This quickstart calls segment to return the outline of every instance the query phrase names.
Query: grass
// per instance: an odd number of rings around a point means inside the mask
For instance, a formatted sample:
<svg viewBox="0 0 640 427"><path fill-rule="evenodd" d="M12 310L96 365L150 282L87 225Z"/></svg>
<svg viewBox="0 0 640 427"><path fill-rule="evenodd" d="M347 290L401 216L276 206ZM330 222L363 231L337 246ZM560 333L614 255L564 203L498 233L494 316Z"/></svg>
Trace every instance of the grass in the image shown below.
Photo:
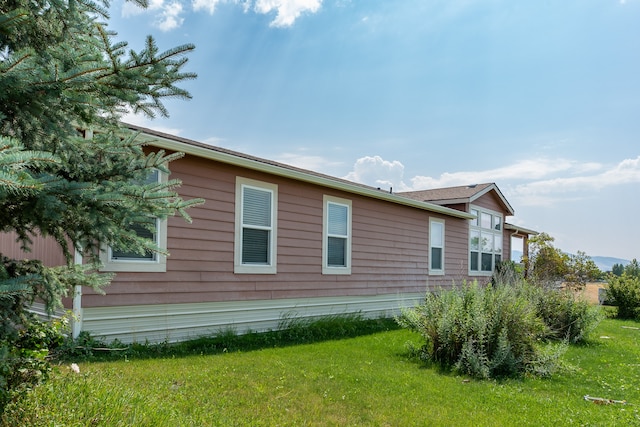
<svg viewBox="0 0 640 427"><path fill-rule="evenodd" d="M586 345L571 346L565 358L568 367L550 379L530 378L500 381L478 381L440 371L408 357L406 341L420 342L419 336L405 330L393 330L356 337L312 343L225 352L142 358L80 363L81 374L73 374L67 364L60 366L51 381L39 387L5 414L5 425L59 426L316 426L406 426L415 425L452 426L557 426L562 425L591 426L640 425L640 334L640 323L607 319L602 322ZM626 405L600 405L584 400L585 395L628 401Z"/></svg>

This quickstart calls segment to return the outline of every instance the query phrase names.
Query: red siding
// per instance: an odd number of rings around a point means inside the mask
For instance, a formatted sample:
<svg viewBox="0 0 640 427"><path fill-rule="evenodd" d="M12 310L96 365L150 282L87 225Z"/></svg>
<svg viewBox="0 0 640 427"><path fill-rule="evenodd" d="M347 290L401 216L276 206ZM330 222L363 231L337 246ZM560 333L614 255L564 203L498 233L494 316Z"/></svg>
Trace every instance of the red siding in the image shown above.
<svg viewBox="0 0 640 427"><path fill-rule="evenodd" d="M172 178L182 178L181 195L186 198L203 197L207 203L189 210L194 222L189 225L179 218L169 218L168 229L168 249L171 256L167 259L167 273L118 273L105 297L88 291L83 296L83 307L146 304L338 296L396 294L425 291L428 286L447 286L466 277L468 266L467 255L468 224L466 220L446 217L417 209L355 195L198 158L188 156L172 163ZM234 274L235 187L236 175L278 185L277 274ZM352 275L322 275L322 228L323 194L352 200ZM428 230L430 217L445 218L445 276L428 276Z"/></svg>
<svg viewBox="0 0 640 427"><path fill-rule="evenodd" d="M479 206L483 208L491 210L505 214L505 208L500 198L494 191L490 191L471 203L474 205Z"/></svg>
<svg viewBox="0 0 640 427"><path fill-rule="evenodd" d="M32 237L33 244L30 247L30 251L26 252L21 249L21 243L16 241L17 234L13 232L8 233L0 233L0 254L15 259L37 259L42 261L44 265L53 266L64 265L66 262L59 245L53 238L43 238L39 236Z"/></svg>

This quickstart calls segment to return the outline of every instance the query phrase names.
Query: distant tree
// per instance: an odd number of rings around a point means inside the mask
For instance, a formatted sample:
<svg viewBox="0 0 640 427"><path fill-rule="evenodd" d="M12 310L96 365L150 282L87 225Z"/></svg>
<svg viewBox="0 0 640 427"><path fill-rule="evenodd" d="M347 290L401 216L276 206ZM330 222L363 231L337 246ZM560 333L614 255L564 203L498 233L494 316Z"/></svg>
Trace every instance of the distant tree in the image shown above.
<svg viewBox="0 0 640 427"><path fill-rule="evenodd" d="M602 272L598 268L591 258L585 253L580 251L575 255L570 255L563 252L552 244L555 239L546 233L542 233L533 237L529 241L529 250L530 256L528 262L530 270L528 277L535 282L546 287L552 287L564 283L571 288L576 289L582 289L588 281L594 280L602 276Z"/></svg>
<svg viewBox="0 0 640 427"><path fill-rule="evenodd" d="M569 256L552 245L555 239L546 233L541 233L529 239L529 258L528 263L530 270L528 277L535 282L544 286L553 286L558 282L562 282L568 271L568 266Z"/></svg>
<svg viewBox="0 0 640 427"><path fill-rule="evenodd" d="M617 307L617 317L623 319L633 319L640 320L640 276L631 275L626 272L620 276L616 276L611 273L608 278L607 295L609 302Z"/></svg>
<svg viewBox="0 0 640 427"><path fill-rule="evenodd" d="M567 272L565 275L564 280L569 287L576 289L580 289L584 288L586 284L592 281L600 279L602 277L602 273L593 260L584 252L578 251L576 255L570 255L567 264Z"/></svg>
<svg viewBox="0 0 640 427"><path fill-rule="evenodd" d="M627 275L633 277L640 278L640 264L637 259L634 258L630 263L625 266L624 271Z"/></svg>
<svg viewBox="0 0 640 427"><path fill-rule="evenodd" d="M623 265L619 263L615 263L612 268L612 269L611 273L616 276L620 276L622 275L624 271L624 267Z"/></svg>

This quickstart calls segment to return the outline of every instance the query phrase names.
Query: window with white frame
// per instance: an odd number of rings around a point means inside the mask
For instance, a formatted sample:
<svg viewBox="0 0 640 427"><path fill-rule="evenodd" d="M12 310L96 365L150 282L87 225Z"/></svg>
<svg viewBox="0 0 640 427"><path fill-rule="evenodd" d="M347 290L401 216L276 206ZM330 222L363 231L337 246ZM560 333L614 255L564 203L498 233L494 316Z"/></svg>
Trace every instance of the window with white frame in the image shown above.
<svg viewBox="0 0 640 427"><path fill-rule="evenodd" d="M276 274L277 244L276 236L277 216L277 185L239 177L236 181L236 221L234 273Z"/></svg>
<svg viewBox="0 0 640 427"><path fill-rule="evenodd" d="M322 270L323 274L351 274L351 201L330 196L325 195L323 199L323 263Z"/></svg>
<svg viewBox="0 0 640 427"><path fill-rule="evenodd" d="M502 261L503 245L503 218L501 214L481 208L472 206L470 212L475 218L470 220L469 254L469 269L471 274L483 274L488 275L492 274L496 266Z"/></svg>
<svg viewBox="0 0 640 427"><path fill-rule="evenodd" d="M429 253L430 257L429 266L429 274L444 274L444 255L445 239L444 235L445 225L444 220L434 219L430 219L429 240Z"/></svg>
<svg viewBox="0 0 640 427"><path fill-rule="evenodd" d="M101 271L122 272L166 272L166 257L164 254L148 250L143 253L140 253L122 248L108 246L102 251L100 256L103 266ZM159 248L166 251L167 247L167 219L150 218L148 223L142 224L143 223L132 224L129 228L139 237L145 238L151 241ZM149 184L162 182L166 180L166 174L154 169L142 184Z"/></svg>

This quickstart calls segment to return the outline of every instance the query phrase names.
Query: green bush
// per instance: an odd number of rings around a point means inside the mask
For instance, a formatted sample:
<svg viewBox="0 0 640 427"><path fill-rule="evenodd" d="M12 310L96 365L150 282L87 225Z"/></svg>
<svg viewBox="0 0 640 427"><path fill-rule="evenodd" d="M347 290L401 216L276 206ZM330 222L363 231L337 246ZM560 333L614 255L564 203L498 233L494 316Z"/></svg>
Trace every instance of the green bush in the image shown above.
<svg viewBox="0 0 640 427"><path fill-rule="evenodd" d="M7 328L0 332L0 414L8 402L25 393L36 385L47 379L51 371L51 367L48 361L50 350L55 348L62 343L64 339L63 330L66 325L64 319L53 322L44 322L39 320L32 314L25 312L21 314L25 320L21 328Z"/></svg>
<svg viewBox="0 0 640 427"><path fill-rule="evenodd" d="M522 375L527 372L543 376L549 375L559 367L559 358L566 349L566 344L583 340L597 325L601 318L600 310L570 293L533 286L522 280L506 284L499 276L490 286L482 287L476 283L466 284L448 291L427 294L424 304L410 309L404 309L397 320L400 325L421 334L426 343L416 352L421 358L475 377L486 378ZM559 345L548 345L548 341L558 341Z"/></svg>
<svg viewBox="0 0 640 427"><path fill-rule="evenodd" d="M483 287L474 282L444 292L427 294L424 304L411 309L404 309L398 321L402 326L420 333L426 342L419 352L420 357L425 360L433 361L445 367L453 368L462 373L481 378L489 378L520 375L526 372L539 372L543 355L539 349L539 341L547 335L547 327L537 314L535 306L514 287L499 285ZM553 370L554 364L547 364L549 371Z"/></svg>
<svg viewBox="0 0 640 427"><path fill-rule="evenodd" d="M640 320L640 277L628 274L626 271L620 276L616 276L611 273L608 277L607 298L610 303L617 306L617 317L623 319L635 319Z"/></svg>
<svg viewBox="0 0 640 427"><path fill-rule="evenodd" d="M545 339L558 340L566 340L571 343L577 343L585 340L588 335L596 328L602 318L602 312L598 306L591 305L588 301L574 292L567 290L554 290L524 285L522 291L528 293L532 301L536 306L537 313L548 327L548 333Z"/></svg>

